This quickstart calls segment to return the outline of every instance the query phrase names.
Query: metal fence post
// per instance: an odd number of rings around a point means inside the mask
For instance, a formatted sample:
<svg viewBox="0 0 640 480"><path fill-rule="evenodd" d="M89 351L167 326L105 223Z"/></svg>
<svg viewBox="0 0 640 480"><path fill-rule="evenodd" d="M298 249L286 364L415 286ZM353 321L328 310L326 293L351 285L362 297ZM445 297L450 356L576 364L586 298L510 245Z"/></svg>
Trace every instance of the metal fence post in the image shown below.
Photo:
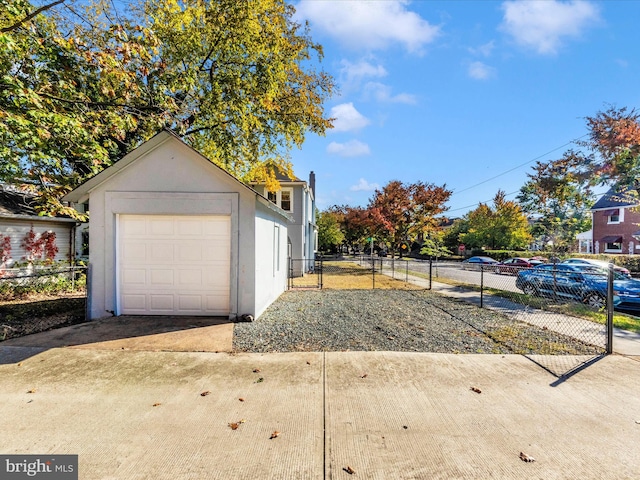
<svg viewBox="0 0 640 480"><path fill-rule="evenodd" d="M606 354L613 354L613 314L614 310L613 299L613 286L614 270L614 266L611 262L609 265L607 281L607 314L606 329L607 337Z"/></svg>
<svg viewBox="0 0 640 480"><path fill-rule="evenodd" d="M429 259L429 290L433 289L432 288L432 284L433 268L433 261L431 257Z"/></svg>
<svg viewBox="0 0 640 480"><path fill-rule="evenodd" d="M375 261L373 257L374 256L371 256L372 272L372 289L375 289Z"/></svg>
<svg viewBox="0 0 640 480"><path fill-rule="evenodd" d="M319 284L321 290L323 287L323 257L320 257L320 265L319 280Z"/></svg>
<svg viewBox="0 0 640 480"><path fill-rule="evenodd" d="M485 266L481 265L480 286L480 308L483 308L483 302L484 278L484 267Z"/></svg>
<svg viewBox="0 0 640 480"><path fill-rule="evenodd" d="M407 259L405 262L405 282L408 283L408 265L409 261Z"/></svg>

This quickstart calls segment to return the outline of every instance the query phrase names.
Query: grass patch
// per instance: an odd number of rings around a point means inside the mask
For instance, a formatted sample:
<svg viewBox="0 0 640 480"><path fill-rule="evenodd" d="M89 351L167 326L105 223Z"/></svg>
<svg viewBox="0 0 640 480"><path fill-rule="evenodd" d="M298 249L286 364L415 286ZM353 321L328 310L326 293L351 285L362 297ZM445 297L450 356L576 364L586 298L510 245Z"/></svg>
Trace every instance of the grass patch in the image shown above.
<svg viewBox="0 0 640 480"><path fill-rule="evenodd" d="M598 311L584 304L577 302L566 302L560 303L556 301L550 303L550 297L538 297L532 296L522 293L506 291L485 287L483 292L486 294L503 297L516 303L534 308L572 316L592 321L601 324L606 324L606 311ZM640 318L620 312L614 310L613 327L640 333ZM480 286L437 277L437 282L455 286L459 286L471 290L480 292ZM419 275L419 272L412 273L412 275L428 278L425 274Z"/></svg>
<svg viewBox="0 0 640 480"><path fill-rule="evenodd" d="M322 278L323 288L330 289L370 289L374 288L374 277L370 267L365 267L353 262L332 262L328 261L323 263L323 271ZM392 278L376 271L375 276L375 289L417 290L424 290L424 288L416 285ZM294 279L294 285L298 286L297 279ZM314 285L318 285L314 274Z"/></svg>

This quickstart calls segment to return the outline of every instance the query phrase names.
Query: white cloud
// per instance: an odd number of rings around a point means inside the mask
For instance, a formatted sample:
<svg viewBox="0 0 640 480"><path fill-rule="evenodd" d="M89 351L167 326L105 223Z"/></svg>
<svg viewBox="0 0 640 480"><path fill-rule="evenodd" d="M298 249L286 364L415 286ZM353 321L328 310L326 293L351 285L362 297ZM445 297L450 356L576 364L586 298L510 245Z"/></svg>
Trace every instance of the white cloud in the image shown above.
<svg viewBox="0 0 640 480"><path fill-rule="evenodd" d="M366 155L370 154L370 150L368 145L357 140L352 140L345 143L331 142L327 147L327 153L344 157L353 157Z"/></svg>
<svg viewBox="0 0 640 480"><path fill-rule="evenodd" d="M526 47L531 48L541 54L554 54L560 46L564 38L568 37L572 38L579 37L586 28L599 20L599 11L596 5L588 1L580 0L571 0L567 1L551 0L542 1L532 0L511 0L503 2L502 7L504 14L502 28L514 38L516 42Z"/></svg>
<svg viewBox="0 0 640 480"><path fill-rule="evenodd" d="M370 82L365 85L364 90L366 95L369 95L379 102L386 103L393 103L416 104L417 100L415 96L407 93L401 93L396 95L392 95L392 90L390 86L380 83L374 82Z"/></svg>
<svg viewBox="0 0 640 480"><path fill-rule="evenodd" d="M380 188L379 184L374 183L370 183L366 180L364 178L360 178L358 184L351 186L350 189L352 191L373 191Z"/></svg>
<svg viewBox="0 0 640 480"><path fill-rule="evenodd" d="M381 65L375 65L365 60L361 60L356 63L353 63L347 60L342 60L340 69L341 75L345 82L351 84L360 82L364 78L380 78L387 75L386 69Z"/></svg>
<svg viewBox="0 0 640 480"><path fill-rule="evenodd" d="M491 67L479 61L471 63L468 68L468 73L470 77L479 80L485 80L490 78L494 76L495 70Z"/></svg>
<svg viewBox="0 0 640 480"><path fill-rule="evenodd" d="M352 102L336 105L331 110L330 117L335 119L333 123L333 129L330 131L337 132L343 132L359 130L370 124L370 120L357 111Z"/></svg>
<svg viewBox="0 0 640 480"><path fill-rule="evenodd" d="M302 0L296 6L297 16L310 20L314 27L323 30L349 48L373 50L386 48L395 43L403 45L408 51L419 53L425 45L432 42L439 35L440 27L432 25L416 13L407 9L408 0L367 1L357 0Z"/></svg>
<svg viewBox="0 0 640 480"><path fill-rule="evenodd" d="M479 55L485 57L489 57L493 51L495 47L495 43L492 39L492 41L488 42L487 43L474 48L469 48L470 52L475 55Z"/></svg>

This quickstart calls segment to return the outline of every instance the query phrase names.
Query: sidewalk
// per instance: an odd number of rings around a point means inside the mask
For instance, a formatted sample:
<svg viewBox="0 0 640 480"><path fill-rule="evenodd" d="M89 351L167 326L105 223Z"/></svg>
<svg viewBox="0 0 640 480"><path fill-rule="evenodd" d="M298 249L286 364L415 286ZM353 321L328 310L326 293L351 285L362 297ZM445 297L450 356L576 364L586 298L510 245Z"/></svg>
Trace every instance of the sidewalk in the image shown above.
<svg viewBox="0 0 640 480"><path fill-rule="evenodd" d="M517 320L549 329L590 343L600 335L606 341L606 328L602 325L579 318L546 311L541 316L539 310L511 301L505 298L487 294L483 294L483 307L495 310ZM640 356L640 334L620 329L614 327L613 338L613 347L614 353L633 356ZM431 290L444 295L480 305L480 293L463 287L437 282L431 282ZM429 280L420 277L409 275L407 281L425 288L429 288Z"/></svg>
<svg viewBox="0 0 640 480"><path fill-rule="evenodd" d="M385 352L250 354L121 351L59 348L49 350L0 346L0 396L3 418L0 452L7 454L78 454L80 479L335 479L495 479L640 478L640 395L640 361L617 355L603 357L563 382L520 355L457 355ZM536 460L523 462L520 452Z"/></svg>

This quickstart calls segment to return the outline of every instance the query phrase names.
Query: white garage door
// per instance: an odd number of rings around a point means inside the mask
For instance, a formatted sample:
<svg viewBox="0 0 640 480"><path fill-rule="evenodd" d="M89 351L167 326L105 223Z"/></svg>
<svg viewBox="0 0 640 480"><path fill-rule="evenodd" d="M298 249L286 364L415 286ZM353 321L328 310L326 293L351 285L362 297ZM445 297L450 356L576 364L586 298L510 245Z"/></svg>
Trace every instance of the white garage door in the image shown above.
<svg viewBox="0 0 640 480"><path fill-rule="evenodd" d="M153 215L120 215L118 227L119 247L118 253L120 314L154 315L229 315L230 275L230 216L175 216Z"/></svg>

